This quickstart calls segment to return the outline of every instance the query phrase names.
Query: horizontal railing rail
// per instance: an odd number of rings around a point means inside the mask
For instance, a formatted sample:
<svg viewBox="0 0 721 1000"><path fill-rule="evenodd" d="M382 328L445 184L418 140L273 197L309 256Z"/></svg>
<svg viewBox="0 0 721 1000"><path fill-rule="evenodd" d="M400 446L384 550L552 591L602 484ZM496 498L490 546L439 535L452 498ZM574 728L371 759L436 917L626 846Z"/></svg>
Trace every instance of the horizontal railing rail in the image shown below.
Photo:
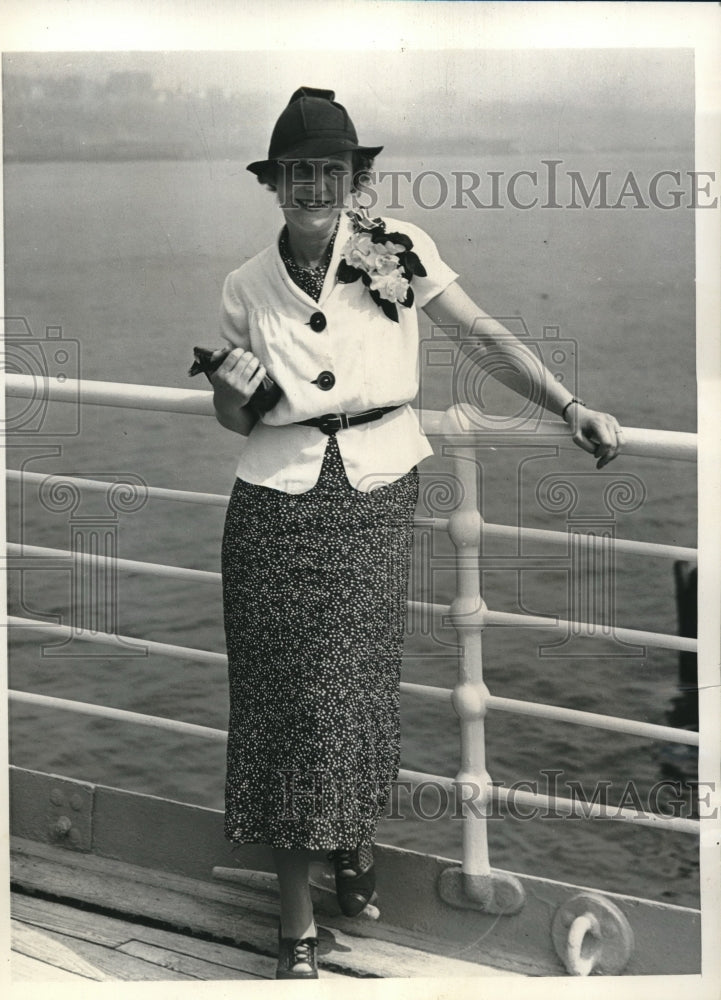
<svg viewBox="0 0 721 1000"><path fill-rule="evenodd" d="M485 445L492 446L496 439L500 444L510 441L552 443L563 450L575 451L577 447L563 421L546 419L532 420L514 427L499 422L498 418L486 414L470 404L457 404L444 411L420 410L421 422L426 433L460 437L472 440L476 436L481 437ZM623 426L623 455L633 457L661 458L693 462L697 461L697 434L690 432L680 432Z"/></svg>
<svg viewBox="0 0 721 1000"><path fill-rule="evenodd" d="M511 612L494 611L486 607L481 600L459 616L453 614L453 605L409 600L408 604L409 610L420 615L430 613L450 624L453 617L455 627L467 628L491 626L557 630L591 640L615 639L632 645L643 645L680 651L697 652L698 641L694 638L614 626L604 626L589 622Z"/></svg>
<svg viewBox="0 0 721 1000"><path fill-rule="evenodd" d="M77 486L90 492L107 493L117 484L107 481L53 473L44 473L27 470L6 469L8 482L45 484L52 480L60 481ZM227 507L229 496L226 494L216 494L164 488L147 485L140 486L133 484L135 489L141 488L147 497L153 499L221 507Z"/></svg>
<svg viewBox="0 0 721 1000"><path fill-rule="evenodd" d="M549 816L560 813L565 816L622 821L696 835L699 833L699 821L685 817L665 816L650 812L639 812L630 808L611 804L557 796L548 796L521 789L494 784L489 793L489 800L501 804L517 806L529 806L539 814ZM457 780L441 775L430 775L415 771L406 770L403 775L415 785L430 781L443 787L452 797Z"/></svg>
<svg viewBox="0 0 721 1000"><path fill-rule="evenodd" d="M614 537L603 541L614 552L676 560L686 560L695 561L698 552L695 548L634 540ZM511 541L536 541L550 544L557 548L568 549L569 532L545 529L535 529L483 521L482 530L484 536L502 538ZM6 474L8 482L44 485L49 486L53 481L70 484L94 492L105 493L117 487L119 483L57 473L46 473L8 468ZM221 507L226 507L229 499L229 494L215 494L163 488L147 484L141 487L148 498ZM415 516L414 526L448 531L449 518ZM574 544L593 546L596 540L585 536L574 536Z"/></svg>
<svg viewBox="0 0 721 1000"><path fill-rule="evenodd" d="M29 692L10 689L8 693L11 703L35 706L40 708L68 712L80 715L148 727L153 729L171 732L185 736L191 736L215 743L225 745L227 738L227 731L178 720L100 705Z"/></svg>
<svg viewBox="0 0 721 1000"><path fill-rule="evenodd" d="M113 556L104 556L91 553L9 542L6 546L8 569L32 567L33 562L42 566L78 564L116 569L170 579L182 580L190 582L221 584L221 576L219 572L209 571L129 559Z"/></svg>
<svg viewBox="0 0 721 1000"><path fill-rule="evenodd" d="M490 626L557 630L594 640L614 639L625 643L673 650L695 652L699 643L694 638L615 626L601 626L594 623L544 616L496 611L486 608L480 600L477 607L467 615L465 627ZM80 564L111 567L129 571L142 572L154 576L199 582L220 583L220 573L108 556L13 543L7 545L8 556L24 560L63 560ZM407 600L408 611L423 615L428 613L441 618L450 626L451 606L428 602Z"/></svg>
<svg viewBox="0 0 721 1000"><path fill-rule="evenodd" d="M112 406L143 410L150 410L214 416L213 391L84 380L57 380L26 375L6 373L4 377L7 395L34 399L40 396L51 401ZM485 437L497 435L507 441L509 434L513 439L537 441L546 432L554 436L554 443L565 449L576 449L568 433L558 433L566 426L560 421L541 420L526 429L506 430L495 421L470 405L457 405L446 411L419 410L419 416L425 432L447 435L458 434L468 437L479 433ZM624 455L666 458L694 462L697 457L697 438L693 433L624 427Z"/></svg>
<svg viewBox="0 0 721 1000"><path fill-rule="evenodd" d="M8 626L19 631L24 630L40 632L59 639L87 641L115 647L123 651L144 655L153 654L168 656L180 661L194 661L227 666L227 659L225 654L193 647L188 647L148 639L51 622L25 618L20 616L8 615L7 620Z"/></svg>
<svg viewBox="0 0 721 1000"><path fill-rule="evenodd" d="M210 416L214 415L212 391L189 388L179 388L131 383L118 383L102 381L65 379L61 380L5 372L4 379L7 396L72 403L103 405L115 407Z"/></svg>

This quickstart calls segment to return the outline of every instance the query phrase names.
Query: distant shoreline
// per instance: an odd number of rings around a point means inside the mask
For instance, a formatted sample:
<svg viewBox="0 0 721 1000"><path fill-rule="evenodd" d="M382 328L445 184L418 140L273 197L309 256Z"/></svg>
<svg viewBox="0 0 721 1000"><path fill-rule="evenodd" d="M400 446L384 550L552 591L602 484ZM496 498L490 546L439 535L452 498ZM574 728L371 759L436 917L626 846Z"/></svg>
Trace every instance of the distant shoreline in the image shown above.
<svg viewBox="0 0 721 1000"><path fill-rule="evenodd" d="M200 161L208 158L195 150L186 152L161 148L149 149L112 150L81 150L58 153L49 150L30 154L12 151L5 153L3 159L5 163L53 163L76 162L103 162L164 161ZM231 151L225 156L212 159L230 159L241 158L245 155Z"/></svg>
<svg viewBox="0 0 721 1000"><path fill-rule="evenodd" d="M217 153L209 154L200 150L160 145L159 146L108 146L86 147L70 150L39 150L29 151L13 149L3 151L3 163L121 162L164 161L188 162L240 160L251 160L255 154L243 149L230 148L223 154ZM573 147L553 150L553 156L598 155L621 153L635 154L654 153L689 153L688 147L674 145L649 149L645 146L631 147L625 145L593 149ZM395 154L392 159L396 159L401 155L426 158L459 155L467 158L469 153L468 142L462 145L446 144L441 148L420 147L403 149L403 154ZM520 149L513 146L504 149L493 145L491 149L474 146L472 153L477 156L504 156L515 157L523 155L536 157L551 156L546 149Z"/></svg>

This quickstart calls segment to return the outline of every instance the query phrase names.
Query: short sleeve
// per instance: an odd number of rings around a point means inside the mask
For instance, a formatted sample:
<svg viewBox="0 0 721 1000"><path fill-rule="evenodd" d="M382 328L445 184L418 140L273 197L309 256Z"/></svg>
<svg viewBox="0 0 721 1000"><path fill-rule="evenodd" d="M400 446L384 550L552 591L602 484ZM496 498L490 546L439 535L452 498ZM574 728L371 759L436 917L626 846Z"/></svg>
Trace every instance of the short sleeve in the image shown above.
<svg viewBox="0 0 721 1000"><path fill-rule="evenodd" d="M247 310L236 290L237 272L231 272L225 279L221 296L220 315L220 332L222 337L234 347L241 347L246 350L250 349L250 340Z"/></svg>
<svg viewBox="0 0 721 1000"><path fill-rule="evenodd" d="M422 308L458 278L458 274L443 261L434 241L421 228L406 222L398 223L387 220L389 231L392 227L408 235L413 242L413 249L427 273L427 277L414 276L412 283L415 303L418 308Z"/></svg>

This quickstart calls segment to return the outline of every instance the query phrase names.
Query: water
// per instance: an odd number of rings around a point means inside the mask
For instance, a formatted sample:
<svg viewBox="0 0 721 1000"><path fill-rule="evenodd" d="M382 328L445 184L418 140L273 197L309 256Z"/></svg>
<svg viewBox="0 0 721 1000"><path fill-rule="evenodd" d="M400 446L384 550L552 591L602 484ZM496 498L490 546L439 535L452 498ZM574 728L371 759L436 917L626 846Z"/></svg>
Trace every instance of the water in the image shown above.
<svg viewBox="0 0 721 1000"><path fill-rule="evenodd" d="M272 199L238 163L214 162L9 164L5 170L6 315L26 316L37 338L51 325L76 344L83 378L185 387L193 344L217 344L216 315L224 274L269 242L280 221ZM427 228L476 301L493 316L522 318L534 339L549 325L575 341L580 375L573 388L590 403L614 412L623 424L693 431L695 415L693 214L687 211L485 211L443 208L395 212ZM8 465L102 477L131 473L157 486L228 493L232 483L236 438L209 419L88 406L81 414L80 434L55 438L30 435L12 440ZM489 824L494 866L690 905L698 904L698 856L694 837L613 823L503 818ZM139 728L16 707L11 712L13 763L222 808L223 750ZM677 655L650 649L638 657L599 657L599 647L575 646L570 657L538 655L539 632L490 628L483 639L487 681L492 693L664 723L676 690ZM40 654L38 636L13 634L10 651L10 686L225 728L227 706L224 670L155 656L120 659L85 644L72 659ZM545 768L562 769L559 782L580 781L590 797L596 779L611 782L615 802L632 778L643 797L664 774L661 746L649 741L497 713L488 718L488 767L495 780L546 783ZM223 652L219 587L154 580L122 572L117 613L120 633ZM114 522L120 556L218 570L223 511L156 501ZM637 476L647 497L636 511L616 515L617 535L694 546L694 477L691 467L622 458L607 470ZM533 473L591 473L590 458L580 452L518 465L518 454L483 454L484 509L488 521L511 521L519 503L527 524L565 529L565 517L544 511L531 487ZM663 561L619 556L616 579L619 625L674 632L676 627L671 565ZM457 723L450 709L406 699L403 712L404 767L451 775L459 769ZM547 559L542 570L521 574L496 563L482 574L485 596L491 608L565 614L565 574ZM9 573L11 613L66 620L72 601L69 576L58 568ZM8 538L64 548L70 543L69 512L47 511L33 488L8 488ZM454 635L447 632L426 636L416 624L408 638L405 679L451 687L454 680ZM386 819L379 840L459 858L461 825L457 820ZM454 583L447 540L437 538L430 563L419 532L412 596L448 602ZM614 153L605 156L603 168L642 175L689 166L674 156ZM420 404L431 409L449 404L453 390L453 370L425 367ZM431 485L449 473L447 461L438 456L422 467L424 496L436 510L443 497ZM385 169L479 169L478 164L385 161ZM109 511L91 495L74 514L97 518ZM487 162L482 169L535 168L520 157ZM68 408L52 407L47 426L66 428ZM570 166L591 176L598 158L578 155ZM496 408L512 406L504 390L485 397ZM438 810L436 797L419 803L428 816ZM495 543L488 556L510 551Z"/></svg>

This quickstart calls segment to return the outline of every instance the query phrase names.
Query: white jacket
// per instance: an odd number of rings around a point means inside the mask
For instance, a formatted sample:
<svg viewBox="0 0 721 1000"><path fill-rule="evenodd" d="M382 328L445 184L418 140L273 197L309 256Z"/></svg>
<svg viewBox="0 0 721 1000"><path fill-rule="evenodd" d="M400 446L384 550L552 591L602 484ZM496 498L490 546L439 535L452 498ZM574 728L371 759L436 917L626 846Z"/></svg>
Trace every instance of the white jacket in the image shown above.
<svg viewBox="0 0 721 1000"><path fill-rule="evenodd" d="M424 306L458 277L441 259L433 241L421 229L409 223L386 218L387 231L407 233L428 275L424 279L414 275L412 284L415 300L411 307L398 306L399 323L386 317L361 280L346 285L335 280L341 253L353 229L350 220L343 212L322 292L317 303L292 281L280 256L277 241L227 276L221 302L221 334L231 345L253 351L283 392L283 398L258 422L242 445L235 474L246 481L290 493L302 493L312 488L318 479L328 437L319 428L296 425L296 421L331 413L353 414L377 407L400 405L398 409L378 420L338 431L339 448L351 486L364 492L397 479L433 451L410 404L418 392L418 325L416 309Z"/></svg>

